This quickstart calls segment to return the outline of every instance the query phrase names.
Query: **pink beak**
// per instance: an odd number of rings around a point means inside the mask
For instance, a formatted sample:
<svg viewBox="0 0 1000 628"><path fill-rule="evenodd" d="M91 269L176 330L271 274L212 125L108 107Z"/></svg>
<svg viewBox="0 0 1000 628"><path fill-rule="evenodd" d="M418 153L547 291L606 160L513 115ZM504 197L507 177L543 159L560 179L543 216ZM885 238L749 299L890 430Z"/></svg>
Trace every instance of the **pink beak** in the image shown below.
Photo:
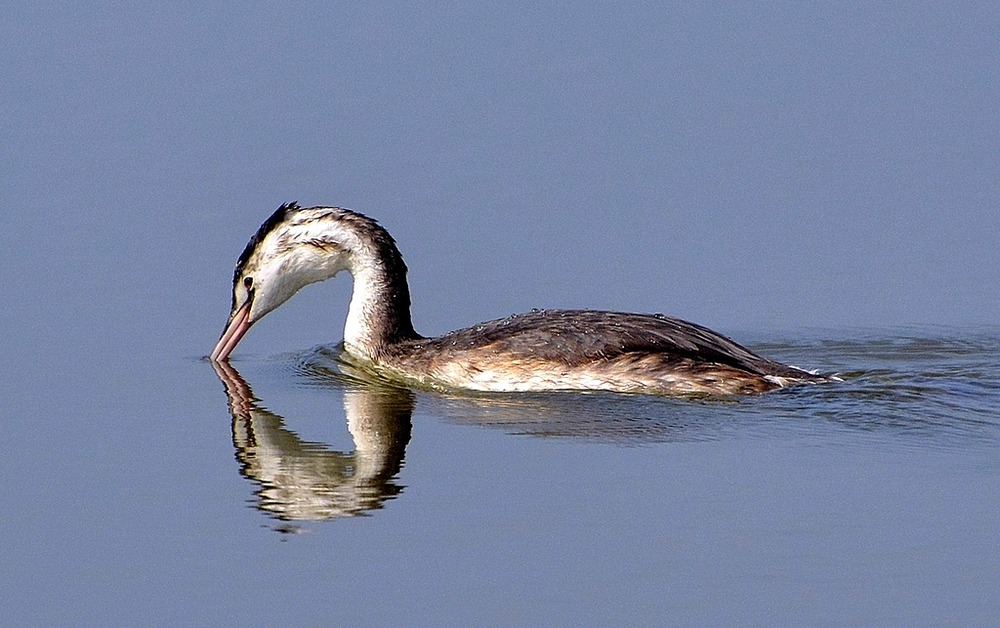
<svg viewBox="0 0 1000 628"><path fill-rule="evenodd" d="M251 301L249 298L236 312L232 317L209 358L214 361L221 361L226 360L251 326L249 319Z"/></svg>

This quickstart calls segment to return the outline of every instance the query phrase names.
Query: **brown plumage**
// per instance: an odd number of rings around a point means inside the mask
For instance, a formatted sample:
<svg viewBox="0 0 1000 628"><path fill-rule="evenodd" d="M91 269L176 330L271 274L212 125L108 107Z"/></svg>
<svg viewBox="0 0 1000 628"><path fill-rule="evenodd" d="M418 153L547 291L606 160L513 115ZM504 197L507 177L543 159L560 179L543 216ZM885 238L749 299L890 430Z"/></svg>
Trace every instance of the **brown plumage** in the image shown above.
<svg viewBox="0 0 1000 628"><path fill-rule="evenodd" d="M376 221L350 210L326 207L302 208L292 203L279 208L253 236L237 263L231 318L211 358L224 361L249 327L304 286L346 270L354 276L355 287L345 328L345 354L355 365L382 376L425 387L487 391L598 390L675 395L725 395L763 392L795 383L814 383L831 379L760 357L728 338L699 325L666 316L585 310L536 310L430 338L422 338L412 327L405 264L391 236Z"/></svg>

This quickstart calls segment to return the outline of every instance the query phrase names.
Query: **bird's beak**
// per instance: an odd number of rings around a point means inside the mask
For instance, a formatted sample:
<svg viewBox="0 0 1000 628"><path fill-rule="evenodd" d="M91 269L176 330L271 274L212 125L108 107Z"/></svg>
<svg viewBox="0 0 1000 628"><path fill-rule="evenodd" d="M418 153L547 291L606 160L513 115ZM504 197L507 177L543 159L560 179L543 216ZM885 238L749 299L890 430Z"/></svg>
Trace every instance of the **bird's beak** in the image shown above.
<svg viewBox="0 0 1000 628"><path fill-rule="evenodd" d="M250 311L252 300L248 298L246 302L233 314L228 323L217 344L210 355L210 359L214 361L221 361L226 360L242 338L249 329L252 324L249 320Z"/></svg>

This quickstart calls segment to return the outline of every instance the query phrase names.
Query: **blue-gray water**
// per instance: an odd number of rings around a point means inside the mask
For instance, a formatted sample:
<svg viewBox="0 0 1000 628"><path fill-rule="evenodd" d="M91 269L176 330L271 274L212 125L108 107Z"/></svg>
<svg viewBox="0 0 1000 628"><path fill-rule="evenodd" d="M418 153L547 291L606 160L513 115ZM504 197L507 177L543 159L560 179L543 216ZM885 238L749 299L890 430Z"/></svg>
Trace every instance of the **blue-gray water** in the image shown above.
<svg viewBox="0 0 1000 628"><path fill-rule="evenodd" d="M256 624L561 623L667 622L689 624L800 623L989 624L1000 611L996 573L1000 552L996 530L1000 493L1000 371L996 363L1000 330L993 328L924 328L877 331L846 330L802 333L793 338L751 337L751 345L770 356L844 373L844 383L804 387L728 402L575 394L452 397L380 387L341 374L332 346L262 357L245 353L219 374L199 355L159 361L154 378L141 388L116 392L88 409L52 370L50 398L5 421L4 483L11 495L3 552L7 620L43 623L134 622Z"/></svg>
<svg viewBox="0 0 1000 628"><path fill-rule="evenodd" d="M48 3L0 3L0 488L4 509L0 557L0 624L810 624L983 625L1000 616L998 373L1000 242L1000 8L992 3L663 3L644 6L484 3L461 6L388 3ZM222 380L206 360L228 312L233 264L251 234L275 206L290 201L347 206L377 218L395 236L408 263L417 331L431 335L538 307L664 312L708 326L788 363L844 374L845 382L723 403L590 395L454 398L368 389L338 375L328 348L340 338L351 283L345 277L306 289L252 329Z"/></svg>

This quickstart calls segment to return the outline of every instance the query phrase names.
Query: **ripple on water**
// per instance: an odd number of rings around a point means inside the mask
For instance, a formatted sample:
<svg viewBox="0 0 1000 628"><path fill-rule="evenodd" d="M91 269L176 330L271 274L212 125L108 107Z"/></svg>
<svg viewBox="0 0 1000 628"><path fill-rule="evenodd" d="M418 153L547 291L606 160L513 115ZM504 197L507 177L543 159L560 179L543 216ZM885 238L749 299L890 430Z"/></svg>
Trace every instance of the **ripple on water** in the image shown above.
<svg viewBox="0 0 1000 628"><path fill-rule="evenodd" d="M846 431L877 445L948 449L1000 444L1000 373L995 356L1000 355L1000 331L987 329L962 330L930 328L877 332L848 330L752 344L752 348L770 357L826 372L838 372L846 380L840 383L804 386L756 397L725 400L693 400L599 393L562 393L494 395L462 395L420 394L419 407L456 422L499 428L510 433L631 445L644 443L701 441L743 437L762 438L802 437L827 442ZM357 380L357 373L345 374L338 347L321 347L285 358L293 364L298 376L310 385L345 386Z"/></svg>
<svg viewBox="0 0 1000 628"><path fill-rule="evenodd" d="M792 354L801 356L814 351L836 370L840 366L845 380L844 385L818 388L804 393L810 400L802 409L805 417L812 416L852 430L890 437L904 445L933 448L958 448L1000 444L1000 372L995 359L1000 348L1000 331L984 329L963 330L930 328L925 330L908 329L877 334L870 332L769 344L762 348L780 359Z"/></svg>

